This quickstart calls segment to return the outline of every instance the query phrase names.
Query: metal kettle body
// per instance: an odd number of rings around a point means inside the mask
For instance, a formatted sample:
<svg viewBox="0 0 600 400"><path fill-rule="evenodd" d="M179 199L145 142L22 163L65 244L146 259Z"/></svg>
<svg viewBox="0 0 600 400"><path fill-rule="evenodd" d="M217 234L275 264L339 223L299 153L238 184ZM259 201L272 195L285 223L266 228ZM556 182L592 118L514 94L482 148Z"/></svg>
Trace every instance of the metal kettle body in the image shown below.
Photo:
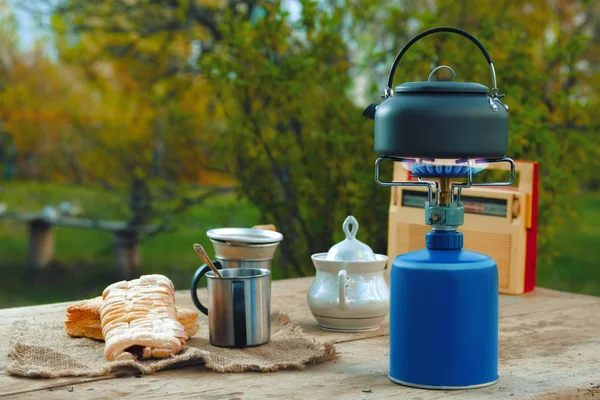
<svg viewBox="0 0 600 400"><path fill-rule="evenodd" d="M416 36L407 43L396 57L390 71L383 102L370 104L363 112L363 116L375 120L374 150L382 158L415 157L441 159L470 159L487 158L492 159L504 157L508 149L508 106L501 101L503 94L499 94L494 66L490 55L482 44L473 36L459 29L446 27L441 27L426 31ZM449 32L456 33L469 39L480 49L489 64L492 77L492 90L482 84L471 82L456 82L456 74L452 68L442 65L431 71L427 81L417 82L406 82L392 89L393 77L399 62L407 50L418 40L435 32ZM432 76L439 68L448 68L454 76L454 82L431 81Z"/></svg>
<svg viewBox="0 0 600 400"><path fill-rule="evenodd" d="M495 112L490 105L490 98L485 92L485 86L471 83L484 89L478 92L418 91L401 92L408 84L398 86L395 95L387 99L377 106L374 127L374 150L380 157L417 156L434 158L494 158L501 157L507 152L508 140L506 133L508 129L508 112L502 107L497 107ZM454 82L432 82L438 87L448 86Z"/></svg>

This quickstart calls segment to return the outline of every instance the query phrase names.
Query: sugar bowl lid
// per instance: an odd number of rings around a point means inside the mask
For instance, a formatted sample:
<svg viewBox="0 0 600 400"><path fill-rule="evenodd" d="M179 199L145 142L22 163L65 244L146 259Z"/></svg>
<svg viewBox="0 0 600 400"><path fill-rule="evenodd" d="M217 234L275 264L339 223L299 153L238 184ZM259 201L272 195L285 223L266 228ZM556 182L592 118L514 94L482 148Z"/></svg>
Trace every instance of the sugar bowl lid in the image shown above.
<svg viewBox="0 0 600 400"><path fill-rule="evenodd" d="M375 254L369 246L356 239L356 235L359 227L357 220L352 216L348 216L343 223L343 230L346 236L346 239L332 246L326 256L326 260L341 261L371 261L376 259Z"/></svg>

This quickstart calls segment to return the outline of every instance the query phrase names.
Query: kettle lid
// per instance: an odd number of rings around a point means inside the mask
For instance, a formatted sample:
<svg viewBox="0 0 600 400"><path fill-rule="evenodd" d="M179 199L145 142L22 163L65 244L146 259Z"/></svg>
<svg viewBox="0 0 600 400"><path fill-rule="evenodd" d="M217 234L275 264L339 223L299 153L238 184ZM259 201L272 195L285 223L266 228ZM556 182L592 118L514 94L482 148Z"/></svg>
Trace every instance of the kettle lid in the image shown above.
<svg viewBox="0 0 600 400"><path fill-rule="evenodd" d="M486 86L478 83L470 82L437 81L424 81L420 82L407 82L397 86L395 89L395 93L415 93L419 92L456 93L489 93L490 89Z"/></svg>
<svg viewBox="0 0 600 400"><path fill-rule="evenodd" d="M348 216L343 223L343 230L347 238L343 240L343 241L332 246L328 252L325 260L344 261L369 261L376 260L376 256L369 246L356 239L356 235L359 227L357 220L352 216Z"/></svg>

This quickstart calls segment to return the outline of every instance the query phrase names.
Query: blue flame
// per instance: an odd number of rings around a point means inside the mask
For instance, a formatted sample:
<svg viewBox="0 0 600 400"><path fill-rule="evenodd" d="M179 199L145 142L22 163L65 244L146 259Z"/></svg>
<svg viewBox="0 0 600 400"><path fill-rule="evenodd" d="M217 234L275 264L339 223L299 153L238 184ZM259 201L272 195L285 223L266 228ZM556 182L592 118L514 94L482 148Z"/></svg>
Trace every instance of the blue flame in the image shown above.
<svg viewBox="0 0 600 400"><path fill-rule="evenodd" d="M449 177L468 177L469 171L469 165L445 165L425 164L415 163L410 170L412 175L416 177L438 177L442 178ZM485 169L485 167L480 167L472 166L472 175L475 175Z"/></svg>

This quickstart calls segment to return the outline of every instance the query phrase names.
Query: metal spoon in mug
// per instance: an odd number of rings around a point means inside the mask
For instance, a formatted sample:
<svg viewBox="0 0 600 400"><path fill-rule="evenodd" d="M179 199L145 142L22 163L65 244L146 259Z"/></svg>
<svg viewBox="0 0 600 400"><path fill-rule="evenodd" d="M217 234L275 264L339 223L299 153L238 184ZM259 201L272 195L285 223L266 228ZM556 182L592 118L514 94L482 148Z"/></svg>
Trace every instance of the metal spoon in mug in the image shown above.
<svg viewBox="0 0 600 400"><path fill-rule="evenodd" d="M195 251L200 257L215 274L217 277L222 278L221 274L215 266L207 255L204 249L201 245L196 243L193 247Z"/></svg>

